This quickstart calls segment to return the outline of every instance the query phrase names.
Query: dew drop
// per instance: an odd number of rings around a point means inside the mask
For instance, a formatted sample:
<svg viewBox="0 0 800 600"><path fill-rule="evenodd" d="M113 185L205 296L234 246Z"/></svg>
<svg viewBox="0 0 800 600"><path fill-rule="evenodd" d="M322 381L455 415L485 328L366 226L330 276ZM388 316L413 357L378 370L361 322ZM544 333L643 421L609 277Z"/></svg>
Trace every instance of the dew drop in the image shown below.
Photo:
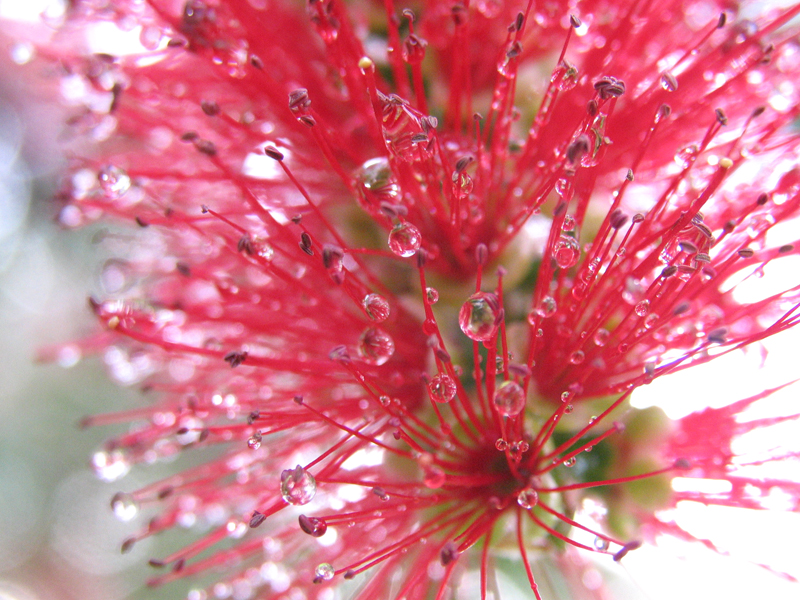
<svg viewBox="0 0 800 600"><path fill-rule="evenodd" d="M559 91L566 91L575 87L578 80L578 69L566 60L562 60L555 68L551 76L551 81Z"/></svg>
<svg viewBox="0 0 800 600"><path fill-rule="evenodd" d="M548 318L553 316L557 311L557 305L556 300L550 296L546 296L541 299L535 310L536 314L537 315L542 318Z"/></svg>
<svg viewBox="0 0 800 600"><path fill-rule="evenodd" d="M390 306L387 300L377 293L372 293L365 296L362 301L362 305L366 314L371 321L378 322L384 322L390 315Z"/></svg>
<svg viewBox="0 0 800 600"><path fill-rule="evenodd" d="M391 401L390 397L386 395L380 395L379 400L380 404L385 407L390 405Z"/></svg>
<svg viewBox="0 0 800 600"><path fill-rule="evenodd" d="M503 452L508 448L508 444L507 441L502 438L500 438L496 441L495 446L495 448L499 451Z"/></svg>
<svg viewBox="0 0 800 600"><path fill-rule="evenodd" d="M610 545L608 541L598 536L594 540L594 546L597 550L602 551L608 550Z"/></svg>
<svg viewBox="0 0 800 600"><path fill-rule="evenodd" d="M502 383L496 391L494 398L494 404L501 416L514 417L521 413L525 406L525 396L523 388L517 383L509 380Z"/></svg>
<svg viewBox="0 0 800 600"><path fill-rule="evenodd" d="M479 292L472 295L462 306L459 313L459 325L464 334L471 339L477 341L488 341L494 338L502 318L502 313L497 296L492 293Z"/></svg>
<svg viewBox="0 0 800 600"><path fill-rule="evenodd" d="M358 345L358 352L363 361L369 364L378 365L384 365L394 353L395 347L393 340L386 332L376 328L369 328L364 331L360 337Z"/></svg>
<svg viewBox="0 0 800 600"><path fill-rule="evenodd" d="M255 450L260 449L262 441L262 436L260 432L256 432L248 438L247 443L248 448Z"/></svg>
<svg viewBox="0 0 800 600"><path fill-rule="evenodd" d="M570 215L566 215L562 224L562 231L566 232L570 232L574 231L576 223L575 218Z"/></svg>
<svg viewBox="0 0 800 600"><path fill-rule="evenodd" d="M593 337L594 344L600 347L604 347L606 344L610 335L609 331L600 327L595 333Z"/></svg>
<svg viewBox="0 0 800 600"><path fill-rule="evenodd" d="M312 501L316 493L316 481L314 477L301 466L297 465L294 469L290 469L282 471L280 488L283 499L288 503L294 505L304 505Z"/></svg>
<svg viewBox="0 0 800 600"><path fill-rule="evenodd" d="M538 504L538 495L537 491L530 487L526 487L517 494L517 501L518 505L525 509L531 509Z"/></svg>
<svg viewBox="0 0 800 600"><path fill-rule="evenodd" d="M111 502L111 508L116 518L120 521L126 522L131 520L138 514L139 508L138 504L135 499L131 494L121 492L114 495Z"/></svg>
<svg viewBox="0 0 800 600"><path fill-rule="evenodd" d="M568 181L564 178L559 178L554 185L554 189L556 193L560 196L564 196L566 192L568 187Z"/></svg>
<svg viewBox="0 0 800 600"><path fill-rule="evenodd" d="M555 245L553 252L553 256L558 266L563 269L569 268L573 266L577 263L580 256L580 250L578 242L575 238L565 235L561 235Z"/></svg>
<svg viewBox="0 0 800 600"><path fill-rule="evenodd" d="M414 255L419 249L421 245L421 235L418 229L409 223L400 223L393 228L389 234L388 243L392 252L398 256L406 258Z"/></svg>
<svg viewBox="0 0 800 600"><path fill-rule="evenodd" d="M125 455L122 451L117 449L112 451L99 451L93 454L91 461L91 465L94 472L97 477L104 481L110 482L118 480L129 472L131 466Z"/></svg>
<svg viewBox="0 0 800 600"><path fill-rule="evenodd" d="M563 461L563 465L566 467L570 468L575 466L576 462L577 462L575 457L571 457Z"/></svg>
<svg viewBox="0 0 800 600"><path fill-rule="evenodd" d="M455 397L457 390L457 386L451 377L446 374L438 374L430 379L428 386L429 394L432 400L438 403L445 403L449 402Z"/></svg>
<svg viewBox="0 0 800 600"><path fill-rule="evenodd" d="M431 287L426 287L426 295L425 299L428 304L432 305L439 301L439 294L436 289Z"/></svg>
<svg viewBox="0 0 800 600"><path fill-rule="evenodd" d="M646 316L648 314L650 306L650 300L643 300L635 305L634 311L637 316L642 317Z"/></svg>
<svg viewBox="0 0 800 600"><path fill-rule="evenodd" d="M583 351L579 350L572 353L569 358L569 362L574 365L581 364L585 359L585 355Z"/></svg>
<svg viewBox="0 0 800 600"><path fill-rule="evenodd" d="M326 581L333 579L334 575L334 569L332 565L328 563L321 563L316 567L315 571L315 575L319 580Z"/></svg>
<svg viewBox="0 0 800 600"><path fill-rule="evenodd" d="M694 144L690 144L677 152L673 160L681 167L686 168L692 164L699 152L698 146Z"/></svg>
<svg viewBox="0 0 800 600"><path fill-rule="evenodd" d="M383 203L395 204L400 196L399 189L390 167L389 160L384 156L365 161L356 174L358 197L360 203L365 210L372 213L379 211Z"/></svg>
<svg viewBox="0 0 800 600"><path fill-rule="evenodd" d="M98 178L100 186L108 197L113 198L118 198L125 194L131 187L131 179L125 170L113 165L108 165L99 171Z"/></svg>
<svg viewBox="0 0 800 600"><path fill-rule="evenodd" d="M435 465L430 465L425 468L423 481L424 485L430 489L436 489L442 487L446 480L446 474L441 468Z"/></svg>

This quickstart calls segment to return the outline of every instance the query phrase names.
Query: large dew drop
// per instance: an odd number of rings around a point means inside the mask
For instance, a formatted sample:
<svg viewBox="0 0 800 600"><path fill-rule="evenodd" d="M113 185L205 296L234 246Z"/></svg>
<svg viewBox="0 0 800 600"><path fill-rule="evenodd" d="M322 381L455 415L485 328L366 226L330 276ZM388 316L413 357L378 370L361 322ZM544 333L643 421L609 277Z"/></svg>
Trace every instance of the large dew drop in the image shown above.
<svg viewBox="0 0 800 600"><path fill-rule="evenodd" d="M316 567L315 574L316 578L320 580L327 581L331 580L334 576L335 572L333 566L328 563L322 563Z"/></svg>
<svg viewBox="0 0 800 600"><path fill-rule="evenodd" d="M288 503L294 505L305 505L312 501L316 493L316 480L310 473L304 470L302 466L298 465L295 468L282 471L280 488L283 499Z"/></svg>
<svg viewBox="0 0 800 600"><path fill-rule="evenodd" d="M108 165L102 169L98 174L98 179L100 186L108 197L113 198L118 198L125 194L131 187L131 179L126 171L113 165Z"/></svg>
<svg viewBox="0 0 800 600"><path fill-rule="evenodd" d="M368 328L362 334L359 340L358 348L359 356L366 362L370 364L379 365L385 364L394 353L395 347L393 340L388 334L381 330L376 328Z"/></svg>
<svg viewBox="0 0 800 600"><path fill-rule="evenodd" d="M438 374L432 377L428 385L429 393L432 400L439 403L445 403L449 402L455 397L457 390L457 386L451 377L446 374Z"/></svg>
<svg viewBox="0 0 800 600"><path fill-rule="evenodd" d="M393 228L389 235L388 242L391 251L398 256L407 258L413 256L419 249L421 245L421 235L418 229L409 223L400 223Z"/></svg>
<svg viewBox="0 0 800 600"><path fill-rule="evenodd" d="M534 507L538 504L538 493L532 488L526 487L517 494L517 502L519 506L525 509L530 509Z"/></svg>
<svg viewBox="0 0 800 600"><path fill-rule="evenodd" d="M564 269L572 267L577 263L580 256L580 250L578 242L575 238L567 235L561 235L555 245L553 255L556 263L560 268Z"/></svg>
<svg viewBox="0 0 800 600"><path fill-rule="evenodd" d="M521 413L525 405L525 396L523 388L514 381L504 381L497 389L494 398L494 404L498 411L502 416L513 417Z"/></svg>
<svg viewBox="0 0 800 600"><path fill-rule="evenodd" d="M356 178L358 183L359 201L363 208L369 212L379 211L383 203L396 204L400 195L398 186L393 176L389 162L386 157L378 157L365 162L356 174Z"/></svg>
<svg viewBox="0 0 800 600"><path fill-rule="evenodd" d="M489 341L495 337L502 318L502 313L497 296L492 293L478 292L470 297L462 306L459 315L459 325L464 334L471 339L477 341Z"/></svg>
<svg viewBox="0 0 800 600"><path fill-rule="evenodd" d="M380 323L386 320L390 315L390 306L387 300L378 294L372 293L365 296L362 301L362 305L366 314L370 320Z"/></svg>

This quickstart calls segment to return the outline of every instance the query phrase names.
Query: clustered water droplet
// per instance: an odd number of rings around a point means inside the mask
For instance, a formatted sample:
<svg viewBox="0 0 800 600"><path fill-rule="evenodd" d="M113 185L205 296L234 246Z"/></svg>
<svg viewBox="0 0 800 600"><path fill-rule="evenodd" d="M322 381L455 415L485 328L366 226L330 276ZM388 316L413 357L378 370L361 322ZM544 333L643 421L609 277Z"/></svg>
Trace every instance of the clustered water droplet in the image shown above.
<svg viewBox="0 0 800 600"><path fill-rule="evenodd" d="M525 405L525 396L523 388L517 383L509 380L504 382L497 388L494 398L494 404L501 416L514 417L521 413Z"/></svg>
<svg viewBox="0 0 800 600"><path fill-rule="evenodd" d="M316 493L316 481L314 477L301 466L297 465L294 469L290 469L282 471L280 488L283 499L288 503L294 505L305 505L312 501Z"/></svg>
<svg viewBox="0 0 800 600"><path fill-rule="evenodd" d="M450 401L455 397L457 390L457 386L451 377L446 374L438 374L432 377L428 385L429 393L432 400L439 403L446 403Z"/></svg>
<svg viewBox="0 0 800 600"><path fill-rule="evenodd" d="M499 301L496 295L492 293L480 292L474 294L463 304L459 314L459 325L463 333L472 340L479 341L489 341L495 337L503 315L499 305Z"/></svg>

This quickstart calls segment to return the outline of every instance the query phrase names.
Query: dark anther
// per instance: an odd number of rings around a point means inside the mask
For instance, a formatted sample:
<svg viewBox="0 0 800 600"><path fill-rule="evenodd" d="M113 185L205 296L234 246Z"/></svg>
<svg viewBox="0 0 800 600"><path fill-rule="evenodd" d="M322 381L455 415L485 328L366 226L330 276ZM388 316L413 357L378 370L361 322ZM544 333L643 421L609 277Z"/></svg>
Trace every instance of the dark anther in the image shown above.
<svg viewBox="0 0 800 600"><path fill-rule="evenodd" d="M618 562L631 551L639 548L643 544L639 541L633 541L625 544L618 552L614 554L613 561Z"/></svg>
<svg viewBox="0 0 800 600"><path fill-rule="evenodd" d="M237 244L237 250L240 252L244 252L247 254L252 256L254 253L253 241L249 234L244 234L239 240Z"/></svg>
<svg viewBox="0 0 800 600"><path fill-rule="evenodd" d="M441 362L448 363L452 360L449 354L445 349L441 348L436 348L435 353L437 357Z"/></svg>
<svg viewBox="0 0 800 600"><path fill-rule="evenodd" d="M468 155L463 157L462 157L456 162L455 169L457 173L463 172L466 168L474 160L474 156Z"/></svg>
<svg viewBox="0 0 800 600"><path fill-rule="evenodd" d="M728 121L727 117L724 112L721 108L716 108L715 111L716 118L719 123L724 126L728 125Z"/></svg>
<svg viewBox="0 0 800 600"><path fill-rule="evenodd" d="M299 515L298 520L299 524L302 531L313 537L321 537L327 531L327 525L320 519L313 517L308 517L304 515Z"/></svg>
<svg viewBox="0 0 800 600"><path fill-rule="evenodd" d="M447 566L456 559L458 555L458 551L456 546L452 541L448 541L443 547L440 553L440 558L442 566Z"/></svg>
<svg viewBox="0 0 800 600"><path fill-rule="evenodd" d="M632 218L632 223L637 224L643 221L645 217L644 216L644 215L640 213L636 213Z"/></svg>
<svg viewBox="0 0 800 600"><path fill-rule="evenodd" d="M141 217L137 216L135 219L136 222L140 227L145 228L149 226L149 223L143 220Z"/></svg>
<svg viewBox="0 0 800 600"><path fill-rule="evenodd" d="M698 251L698 247L692 242L688 240L680 240L678 245L681 251L686 252L692 254L696 254Z"/></svg>
<svg viewBox="0 0 800 600"><path fill-rule="evenodd" d="M675 265L671 265L662 269L661 276L663 278L668 278L675 274L678 270L676 266Z"/></svg>
<svg viewBox="0 0 800 600"><path fill-rule="evenodd" d="M204 113L209 116L215 116L220 113L220 108L218 104L214 101L203 100L201 103L201 108Z"/></svg>
<svg viewBox="0 0 800 600"><path fill-rule="evenodd" d="M269 157L277 161L283 161L284 155L279 151L275 148L271 146L264 147L264 153Z"/></svg>
<svg viewBox="0 0 800 600"><path fill-rule="evenodd" d="M185 263L179 261L176 265L176 270L182 275L186 277L191 277L191 271L190 266Z"/></svg>
<svg viewBox="0 0 800 600"><path fill-rule="evenodd" d="M514 24L515 30L519 32L522 28L524 24L524 14L521 12L519 12L516 17Z"/></svg>
<svg viewBox="0 0 800 600"><path fill-rule="evenodd" d="M198 138L198 133L193 131L189 131L182 134L180 139L185 142L189 142L193 141Z"/></svg>
<svg viewBox="0 0 800 600"><path fill-rule="evenodd" d="M165 564L163 561L156 559L150 559L149 561L148 559L148 564L152 567L157 568L161 568L165 566Z"/></svg>
<svg viewBox="0 0 800 600"><path fill-rule="evenodd" d="M591 146L591 142L587 134L582 134L575 140L568 145L566 152L567 161L571 164L577 163L584 155L588 153Z"/></svg>
<svg viewBox="0 0 800 600"><path fill-rule="evenodd" d="M295 395L293 398L293 402L297 404L298 405L303 405L304 399L302 395Z"/></svg>
<svg viewBox="0 0 800 600"><path fill-rule="evenodd" d="M725 26L727 20L726 13L722 12L723 13L720 13L719 17L716 28L720 29Z"/></svg>
<svg viewBox="0 0 800 600"><path fill-rule="evenodd" d="M251 55L249 59L252 66L260 70L263 70L264 65L263 61L259 56L255 55Z"/></svg>
<svg viewBox="0 0 800 600"><path fill-rule="evenodd" d="M352 579L354 578L356 574L354 570L350 569L343 574L344 579Z"/></svg>
<svg viewBox="0 0 800 600"><path fill-rule="evenodd" d="M128 537L122 542L121 549L121 553L124 554L128 553L136 542L136 538L132 537Z"/></svg>
<svg viewBox="0 0 800 600"><path fill-rule="evenodd" d="M598 106L596 101L592 99L587 102L587 104L586 108L587 112L590 116L594 116L597 114L598 110Z"/></svg>
<svg viewBox="0 0 800 600"><path fill-rule="evenodd" d="M202 442L206 440L210 435L211 431L207 428L203 428L205 429L202 429L198 438L198 442Z"/></svg>
<svg viewBox="0 0 800 600"><path fill-rule="evenodd" d="M248 425L252 425L260 416L260 411L258 410L254 410L256 411L253 411L248 415L247 422Z"/></svg>
<svg viewBox="0 0 800 600"><path fill-rule="evenodd" d="M310 256L313 256L314 254L312 247L312 241L310 236L307 232L303 232L301 235L300 247L304 252Z"/></svg>
<svg viewBox="0 0 800 600"><path fill-rule="evenodd" d="M413 135L410 139L411 142L415 144L426 143L429 139L427 134L423 133L418 133Z"/></svg>
<svg viewBox="0 0 800 600"><path fill-rule="evenodd" d="M185 560L186 559L182 558L178 560L177 560L173 566L172 571L177 573L178 572L182 571L185 565Z"/></svg>
<svg viewBox="0 0 800 600"><path fill-rule="evenodd" d="M673 315L677 316L678 315L688 312L690 310L691 306L689 302L683 302L678 304L673 311Z"/></svg>
<svg viewBox="0 0 800 600"><path fill-rule="evenodd" d="M416 255L417 267L420 269L424 268L428 258L428 253L422 248L420 248Z"/></svg>
<svg viewBox="0 0 800 600"><path fill-rule="evenodd" d="M691 469L691 464L689 460L684 458L679 458L675 460L674 465L673 465L675 469L686 471Z"/></svg>
<svg viewBox="0 0 800 600"><path fill-rule="evenodd" d="M262 524L266 519L266 515L257 511L254 511L252 517L249 522L250 528L256 528Z"/></svg>
<svg viewBox="0 0 800 600"><path fill-rule="evenodd" d="M196 149L200 152L209 156L215 156L217 152L215 144L211 140L197 139L194 142Z"/></svg>
<svg viewBox="0 0 800 600"><path fill-rule="evenodd" d="M122 85L118 82L113 84L111 91L112 95L112 100L109 107L109 113L115 112L119 104L121 97L123 89Z"/></svg>
<svg viewBox="0 0 800 600"><path fill-rule="evenodd" d="M754 256L754 252L752 249L748 248L742 248L737 251L738 256L742 258L750 258Z"/></svg>
<svg viewBox="0 0 800 600"><path fill-rule="evenodd" d="M462 3L458 2L459 3L454 4L451 10L452 17L455 25L461 25L465 22L466 18L466 7Z"/></svg>
<svg viewBox="0 0 800 600"><path fill-rule="evenodd" d="M165 486L159 490L157 496L159 500L166 499L174 493L174 486Z"/></svg>
<svg viewBox="0 0 800 600"><path fill-rule="evenodd" d="M326 244L323 248L322 258L324 267L328 269L332 267L335 261L342 259L344 255L343 251L339 248L335 246Z"/></svg>
<svg viewBox="0 0 800 600"><path fill-rule="evenodd" d="M707 338L710 343L720 344L724 344L726 341L726 337L728 332L727 328L722 327L713 330L708 333Z"/></svg>
<svg viewBox="0 0 800 600"><path fill-rule="evenodd" d="M478 265L485 265L488 260L489 253L488 248L485 243L479 243L475 249L475 255L476 261Z"/></svg>
<svg viewBox="0 0 800 600"><path fill-rule="evenodd" d="M308 96L307 90L303 88L300 88L293 91L289 95L289 108L294 113L298 112L310 106L311 102Z"/></svg>
<svg viewBox="0 0 800 600"><path fill-rule="evenodd" d="M667 104L663 104L659 107L658 114L659 119L663 119L670 116L672 111L671 106Z"/></svg>
<svg viewBox="0 0 800 600"><path fill-rule="evenodd" d="M614 229L618 229L622 227L626 224L628 220L628 216L623 212L619 209L614 209L609 216L609 222L610 226Z"/></svg>
<svg viewBox="0 0 800 600"><path fill-rule="evenodd" d="M209 209L207 205L201 205L201 210L202 214L207 214L209 211Z"/></svg>
<svg viewBox="0 0 800 600"><path fill-rule="evenodd" d="M594 83L594 87L600 98L604 100L621 96L625 91L625 85L623 81L611 76L604 76Z"/></svg>
<svg viewBox="0 0 800 600"><path fill-rule="evenodd" d="M373 488L372 489L372 493L377 496L380 500L384 501L388 501L390 498L386 491L383 488L379 487L375 487Z"/></svg>
<svg viewBox="0 0 800 600"><path fill-rule="evenodd" d="M626 175L626 179L629 181L634 181L634 173L630 167L627 171Z"/></svg>
<svg viewBox="0 0 800 600"><path fill-rule="evenodd" d="M765 193L761 193L758 197L756 201L756 204L760 206L764 205L768 202L769 198L767 194Z"/></svg>
<svg viewBox="0 0 800 600"><path fill-rule="evenodd" d="M710 263L711 259L710 257L711 256L706 253L698 253L694 258L695 262L706 263Z"/></svg>
<svg viewBox="0 0 800 600"><path fill-rule="evenodd" d="M302 216L301 214L297 214L292 217L291 220L293 224L298 225L302 222Z"/></svg>
<svg viewBox="0 0 800 600"><path fill-rule="evenodd" d="M582 24L581 20L575 15L571 13L570 18L570 23L572 27L576 29L580 27Z"/></svg>
<svg viewBox="0 0 800 600"><path fill-rule="evenodd" d="M226 354L223 358L224 361L229 363L232 369L233 368L240 366L246 359L249 354L245 351L231 351Z"/></svg>
<svg viewBox="0 0 800 600"><path fill-rule="evenodd" d="M781 246L778 250L779 253L786 253L792 251L795 247L791 244L786 244Z"/></svg>
<svg viewBox="0 0 800 600"><path fill-rule="evenodd" d="M765 112L766 108L765 106L760 106L758 107L752 111L752 117L754 118L759 116Z"/></svg>
<svg viewBox="0 0 800 600"><path fill-rule="evenodd" d="M304 124L310 127L312 127L316 125L316 120L312 117L308 115L301 115L298 120Z"/></svg>
<svg viewBox="0 0 800 600"><path fill-rule="evenodd" d="M506 52L507 59L514 58L518 56L522 53L522 46L520 42L514 41Z"/></svg>

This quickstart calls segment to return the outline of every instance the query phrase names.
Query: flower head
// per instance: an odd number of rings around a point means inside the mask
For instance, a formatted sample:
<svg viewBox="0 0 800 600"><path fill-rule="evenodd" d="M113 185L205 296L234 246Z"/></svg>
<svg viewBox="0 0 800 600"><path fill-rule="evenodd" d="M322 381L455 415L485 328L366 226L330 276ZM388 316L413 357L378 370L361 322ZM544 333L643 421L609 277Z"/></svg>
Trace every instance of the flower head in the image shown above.
<svg viewBox="0 0 800 600"><path fill-rule="evenodd" d="M136 420L131 431L111 441L92 460L101 478L116 479L134 465L212 446L223 448L214 458L133 492L115 495L113 509L123 517L151 508L157 516L122 545L171 529L206 521L212 528L185 548L153 560L159 583L220 569L220 580L189 598L336 597L330 591L352 579L355 598L442 598L478 587L484 598L495 546L511 545L536 597L541 597L530 562L535 555L577 548L617 560L662 532L690 538L665 511L683 499L760 508L766 505L750 490L777 486L797 502L798 483L741 474L731 440L743 431L769 425L735 418L759 396L671 421L659 410L631 408L633 390L660 377L738 350L796 324L799 293L795 286L748 301L737 296L736 279L753 278L799 252L794 239L775 243L772 235L797 215L800 202L799 138L786 127L797 117L797 31L787 24L800 8L744 20L730 4L584 2L571 9L556 3L433 1L401 11L394 3L310 1L304 9L291 1L77 2L52 43L39 52L59 68L60 83L76 104L70 128L97 143L74 156L61 221L71 227L102 218L138 226L135 241L109 236L124 255L105 264L106 295L90 302L105 331L83 342L84 351L101 351L116 379L145 388L153 403L136 411L89 417L86 424ZM141 50L124 56L80 51L85 34L102 21L140 30ZM671 483L675 477L719 479L731 483L729 493L678 492Z"/></svg>

